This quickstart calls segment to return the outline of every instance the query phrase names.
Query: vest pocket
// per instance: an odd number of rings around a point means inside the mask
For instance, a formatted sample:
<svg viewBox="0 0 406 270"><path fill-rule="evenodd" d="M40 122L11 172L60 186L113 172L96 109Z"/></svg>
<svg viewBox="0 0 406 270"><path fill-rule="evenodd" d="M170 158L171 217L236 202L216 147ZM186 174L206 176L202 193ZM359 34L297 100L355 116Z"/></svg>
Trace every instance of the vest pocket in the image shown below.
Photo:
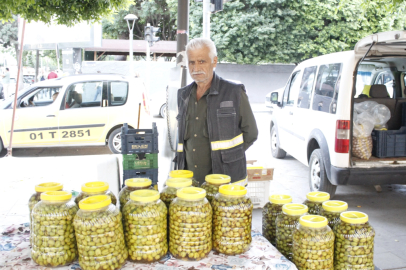
<svg viewBox="0 0 406 270"><path fill-rule="evenodd" d="M243 180L246 176L246 165L245 152L243 148L243 145L240 145L233 148L224 150L220 150L223 164L223 168L224 174L229 175L234 183L235 180L236 181Z"/></svg>
<svg viewBox="0 0 406 270"><path fill-rule="evenodd" d="M186 141L190 138L190 134L188 130L189 121L187 119L185 122L185 128L184 137L184 141Z"/></svg>
<svg viewBox="0 0 406 270"><path fill-rule="evenodd" d="M236 134L236 112L234 107L226 107L218 109L217 110L217 118L219 134L220 140L225 140L233 138Z"/></svg>

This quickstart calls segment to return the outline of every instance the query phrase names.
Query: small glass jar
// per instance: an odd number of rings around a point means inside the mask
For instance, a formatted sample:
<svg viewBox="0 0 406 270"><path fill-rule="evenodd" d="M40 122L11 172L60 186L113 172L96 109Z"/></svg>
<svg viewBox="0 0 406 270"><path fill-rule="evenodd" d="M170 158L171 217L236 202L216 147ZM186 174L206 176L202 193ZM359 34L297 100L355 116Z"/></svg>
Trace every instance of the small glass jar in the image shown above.
<svg viewBox="0 0 406 270"><path fill-rule="evenodd" d="M328 220L324 217L316 215L308 215L300 217L297 229L293 232L293 262L299 270L312 269L317 269L334 270L334 265L333 261L334 257L334 233L328 225Z"/></svg>
<svg viewBox="0 0 406 270"><path fill-rule="evenodd" d="M334 230L336 240L335 241L335 252L334 263L335 269L346 269L351 270L355 269L374 270L373 256L374 252L374 240L375 232L372 226L368 222L368 215L364 213L355 211L348 211L340 214L340 222L335 225Z"/></svg>
<svg viewBox="0 0 406 270"><path fill-rule="evenodd" d="M198 187L200 186L199 183L193 176L194 175L192 171L188 170L174 170L170 172L169 175L168 179L173 178L187 178L192 180L192 186L194 187Z"/></svg>
<svg viewBox="0 0 406 270"><path fill-rule="evenodd" d="M123 209L125 205L129 200L130 202L130 193L137 190L148 189L153 189L154 191L154 187L152 186L152 182L150 179L146 178L133 178L125 180L125 186L119 193L120 211L123 211Z"/></svg>
<svg viewBox="0 0 406 270"><path fill-rule="evenodd" d="M97 181L95 182L90 182L83 184L81 188L81 192L79 194L75 199L75 202L78 204L83 199L87 198L91 196L100 195L108 195L111 199L112 204L116 205L117 201L117 199L113 192L112 193L109 189L109 184L106 182Z"/></svg>
<svg viewBox="0 0 406 270"><path fill-rule="evenodd" d="M161 199L166 205L168 210L171 203L177 196L176 194L178 189L180 189L186 187L191 187L192 185L192 180L188 178L171 178L166 181L166 185L162 191L160 197L161 195Z"/></svg>
<svg viewBox="0 0 406 270"><path fill-rule="evenodd" d="M72 194L65 191L48 191L41 194L41 201L35 205L32 211L32 246L31 255L33 260L38 264L42 266L51 267L64 266L76 260L78 254L77 252L73 220L78 210L77 205L71 200Z"/></svg>
<svg viewBox="0 0 406 270"><path fill-rule="evenodd" d="M348 207L348 205L346 202L342 201L334 200L330 200L332 201L327 201L322 203L322 208L320 211L320 215L326 217L328 220L328 224L331 229L333 229L336 223L337 224L340 220L340 214L343 212L347 211Z"/></svg>
<svg viewBox="0 0 406 270"><path fill-rule="evenodd" d="M219 187L222 185L227 184L231 182L231 180L230 176L221 174L210 174L205 177L205 182L200 187L206 190L206 197L210 203L211 203L213 199L219 191Z"/></svg>
<svg viewBox="0 0 406 270"><path fill-rule="evenodd" d="M125 238L127 247L129 254L129 260L141 263L151 263L159 260L165 256L168 250L167 237L167 209L165 205L160 199L159 191L151 190L138 190L131 193L131 199L125 206L123 210L123 217Z"/></svg>
<svg viewBox="0 0 406 270"><path fill-rule="evenodd" d="M322 208L322 203L329 200L330 198L330 194L326 192L322 192L317 191L313 192L310 192L306 194L307 199L302 203L308 206L308 213L311 215L320 215L320 211Z"/></svg>
<svg viewBox="0 0 406 270"><path fill-rule="evenodd" d="M293 233L296 229L296 227L299 222L300 217L306 215L308 211L308 207L303 204L297 204L289 203L282 206L282 214L277 217L276 222L276 247L287 259L292 260L293 256L292 245L293 247Z"/></svg>
<svg viewBox="0 0 406 270"><path fill-rule="evenodd" d="M212 248L212 209L210 204L206 198L206 192L203 188L189 187L188 187L177 190L177 197L171 204L169 209L170 223L170 233L169 250L175 258L182 260L189 260L196 261L205 258L210 252Z"/></svg>
<svg viewBox="0 0 406 270"><path fill-rule="evenodd" d="M269 202L267 202L263 208L262 215L262 234L272 245L276 246L276 218L282 213L282 209L283 205L292 202L292 197L288 195L282 195L276 194L278 195L273 195L269 196Z"/></svg>
<svg viewBox="0 0 406 270"><path fill-rule="evenodd" d="M122 222L122 216L119 208L111 203L111 197L107 195L96 195L84 199L79 202L79 210L74 219L74 225L79 255L79 265L83 270L106 269L114 270L119 269L123 266L128 256L128 254L125 243Z"/></svg>

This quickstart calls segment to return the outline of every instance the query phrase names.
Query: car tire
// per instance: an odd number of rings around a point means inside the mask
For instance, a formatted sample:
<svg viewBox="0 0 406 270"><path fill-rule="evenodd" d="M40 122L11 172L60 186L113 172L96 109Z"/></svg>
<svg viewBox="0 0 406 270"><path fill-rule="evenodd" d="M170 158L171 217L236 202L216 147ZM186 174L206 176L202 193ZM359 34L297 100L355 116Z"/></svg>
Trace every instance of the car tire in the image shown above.
<svg viewBox="0 0 406 270"><path fill-rule="evenodd" d="M120 154L121 152L121 127L119 127L111 132L108 139L108 146L110 150L113 154Z"/></svg>
<svg viewBox="0 0 406 270"><path fill-rule="evenodd" d="M271 129L271 149L273 158L282 159L286 157L286 151L285 151L279 147L279 139L276 127L274 125Z"/></svg>
<svg viewBox="0 0 406 270"><path fill-rule="evenodd" d="M162 105L160 109L159 115L163 118L167 117L166 116L166 110L167 108L166 103Z"/></svg>
<svg viewBox="0 0 406 270"><path fill-rule="evenodd" d="M324 162L321 151L320 149L315 149L312 153L310 158L309 167L309 185L311 191L321 191L326 192L330 194L330 198L333 198L335 194L337 186L332 184L329 180L326 173Z"/></svg>

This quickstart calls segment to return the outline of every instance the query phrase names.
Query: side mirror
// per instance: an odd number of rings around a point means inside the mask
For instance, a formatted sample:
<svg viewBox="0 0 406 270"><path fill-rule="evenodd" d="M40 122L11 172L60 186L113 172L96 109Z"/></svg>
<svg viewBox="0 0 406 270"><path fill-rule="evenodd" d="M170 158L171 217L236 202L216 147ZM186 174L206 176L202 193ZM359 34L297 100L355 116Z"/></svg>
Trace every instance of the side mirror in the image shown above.
<svg viewBox="0 0 406 270"><path fill-rule="evenodd" d="M278 92L274 92L272 93L271 94L271 103L273 104L277 104L278 102Z"/></svg>

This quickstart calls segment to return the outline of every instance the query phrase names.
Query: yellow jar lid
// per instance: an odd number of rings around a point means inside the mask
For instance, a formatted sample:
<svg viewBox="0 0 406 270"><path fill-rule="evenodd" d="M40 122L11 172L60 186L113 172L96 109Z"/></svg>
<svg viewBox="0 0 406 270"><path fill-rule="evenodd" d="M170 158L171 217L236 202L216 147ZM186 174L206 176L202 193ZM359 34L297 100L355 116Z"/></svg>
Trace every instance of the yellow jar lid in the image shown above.
<svg viewBox="0 0 406 270"><path fill-rule="evenodd" d="M150 179L146 178L133 178L125 180L125 185L129 187L147 187L151 186L152 182Z"/></svg>
<svg viewBox="0 0 406 270"><path fill-rule="evenodd" d="M230 195L239 196L247 194L247 189L244 187L239 185L229 184L227 185L223 185L219 187L219 193L226 195Z"/></svg>
<svg viewBox="0 0 406 270"><path fill-rule="evenodd" d="M193 176L193 172L189 170L174 170L170 172L169 175L172 178L192 178Z"/></svg>
<svg viewBox="0 0 406 270"><path fill-rule="evenodd" d="M285 214L292 215L302 215L308 212L308 208L306 205L302 204L289 203L283 205L282 210Z"/></svg>
<svg viewBox="0 0 406 270"><path fill-rule="evenodd" d="M131 200L139 202L150 202L157 201L160 197L160 195L158 191L154 190L150 190L144 189L146 190L137 190L130 193L130 196Z"/></svg>
<svg viewBox="0 0 406 270"><path fill-rule="evenodd" d="M221 174L209 174L211 175L206 175L205 180L206 182L214 184L226 184L231 182L231 177L227 175Z"/></svg>
<svg viewBox="0 0 406 270"><path fill-rule="evenodd" d="M321 216L317 215L306 215L301 217L300 216L299 223L305 227L318 228L324 227L328 225L328 221L326 217Z"/></svg>
<svg viewBox="0 0 406 270"><path fill-rule="evenodd" d="M100 209L107 206L111 204L111 197L107 195L98 195L94 196L91 196L84 199L79 202L79 208L85 210L95 210Z"/></svg>
<svg viewBox="0 0 406 270"><path fill-rule="evenodd" d="M334 200L330 200L332 201L326 201L322 203L322 206L324 210L331 212L342 212L347 210L348 209L348 205L346 202L342 201Z"/></svg>
<svg viewBox="0 0 406 270"><path fill-rule="evenodd" d="M170 178L166 181L166 185L170 187L180 188L181 187L188 187L192 186L192 180L189 178Z"/></svg>
<svg viewBox="0 0 406 270"><path fill-rule="evenodd" d="M187 187L177 190L177 197L187 200L196 200L205 198L206 194L206 192L204 189L195 187Z"/></svg>
<svg viewBox="0 0 406 270"><path fill-rule="evenodd" d="M84 192L88 192L92 193L106 191L109 189L109 184L106 182L96 181L94 182L89 182L82 185L81 190Z"/></svg>
<svg viewBox="0 0 406 270"><path fill-rule="evenodd" d="M368 215L362 212L354 211L348 211L340 214L340 219L344 222L352 224L363 224L367 222L368 222Z"/></svg>
<svg viewBox="0 0 406 270"><path fill-rule="evenodd" d="M48 201L64 201L69 200L72 198L72 194L70 192L64 191L48 191L41 193L41 200Z"/></svg>
<svg viewBox="0 0 406 270"><path fill-rule="evenodd" d="M316 202L322 202L326 201L330 199L330 194L326 192L320 192L316 191L314 192L308 192L306 196L309 201Z"/></svg>
<svg viewBox="0 0 406 270"><path fill-rule="evenodd" d="M275 194L270 196L269 197L269 201L274 204L282 204L291 203L292 201L292 197L289 195Z"/></svg>
<svg viewBox="0 0 406 270"><path fill-rule="evenodd" d="M55 191L59 191L63 189L63 185L59 183L55 182L47 182L35 186L35 191L38 192Z"/></svg>

